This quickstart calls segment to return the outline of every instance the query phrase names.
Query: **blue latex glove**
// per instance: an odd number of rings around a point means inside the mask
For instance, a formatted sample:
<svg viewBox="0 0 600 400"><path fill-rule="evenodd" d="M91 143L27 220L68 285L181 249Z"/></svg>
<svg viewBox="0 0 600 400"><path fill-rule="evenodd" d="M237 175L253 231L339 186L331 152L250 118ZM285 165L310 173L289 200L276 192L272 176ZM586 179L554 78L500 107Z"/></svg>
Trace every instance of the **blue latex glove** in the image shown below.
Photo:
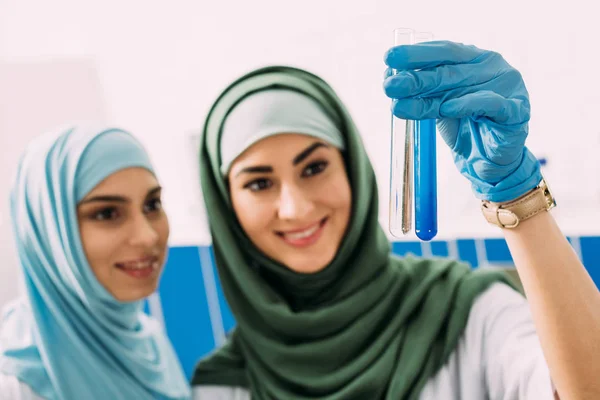
<svg viewBox="0 0 600 400"><path fill-rule="evenodd" d="M461 174L469 179L476 196L481 199L499 202L513 200L534 188L542 178L539 162L525 146L530 116L530 107L528 94L520 73L512 67L497 53L462 44L444 41L436 41L391 48L385 55L385 63L389 66L384 83L385 94L394 99L392 109L395 116L404 119L437 119L437 129L453 152L455 163ZM398 71L393 75L390 68Z"/></svg>

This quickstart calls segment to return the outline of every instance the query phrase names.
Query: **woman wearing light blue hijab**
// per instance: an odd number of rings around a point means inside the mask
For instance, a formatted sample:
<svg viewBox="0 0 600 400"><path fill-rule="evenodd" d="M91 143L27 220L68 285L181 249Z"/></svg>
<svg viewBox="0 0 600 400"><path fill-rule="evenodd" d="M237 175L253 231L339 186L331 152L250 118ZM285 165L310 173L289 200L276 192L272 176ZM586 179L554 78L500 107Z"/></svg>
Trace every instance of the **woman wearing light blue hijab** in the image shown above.
<svg viewBox="0 0 600 400"><path fill-rule="evenodd" d="M21 160L11 194L12 224L26 291L23 296L5 309L0 325L0 399L86 399L184 399L190 397L189 386L166 334L155 320L143 313L143 299L155 291L166 258L169 224L160 204L160 189L148 156L139 142L127 132L115 128L71 127L44 135L30 144Z"/></svg>

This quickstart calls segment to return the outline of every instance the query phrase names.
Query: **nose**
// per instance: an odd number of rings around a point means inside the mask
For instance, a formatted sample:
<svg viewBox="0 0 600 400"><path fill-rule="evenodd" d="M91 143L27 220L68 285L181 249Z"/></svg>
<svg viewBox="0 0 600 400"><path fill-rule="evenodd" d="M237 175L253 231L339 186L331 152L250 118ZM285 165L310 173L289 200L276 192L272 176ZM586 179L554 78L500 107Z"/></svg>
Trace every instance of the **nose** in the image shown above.
<svg viewBox="0 0 600 400"><path fill-rule="evenodd" d="M302 189L294 185L284 185L281 189L279 198L278 217L284 220L300 220L304 219L312 213L315 207L313 202L310 198L309 193Z"/></svg>
<svg viewBox="0 0 600 400"><path fill-rule="evenodd" d="M132 222L132 227L130 239L130 245L138 247L152 247L157 244L159 239L159 235L151 223L145 215L140 215L135 218Z"/></svg>

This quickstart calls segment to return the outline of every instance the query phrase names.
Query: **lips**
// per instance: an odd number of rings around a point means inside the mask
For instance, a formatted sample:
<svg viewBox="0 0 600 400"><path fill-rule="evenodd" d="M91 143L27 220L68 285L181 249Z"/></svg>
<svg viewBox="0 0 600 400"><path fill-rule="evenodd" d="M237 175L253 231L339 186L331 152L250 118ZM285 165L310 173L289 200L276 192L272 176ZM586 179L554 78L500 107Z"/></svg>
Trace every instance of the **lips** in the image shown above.
<svg viewBox="0 0 600 400"><path fill-rule="evenodd" d="M160 265L158 257L143 257L143 258L117 263L115 264L117 268L121 270L130 276L137 278L144 278L148 277L152 274L159 269Z"/></svg>
<svg viewBox="0 0 600 400"><path fill-rule="evenodd" d="M278 231L275 233L287 243L295 247L306 247L312 245L319 239L328 220L327 216L318 222L306 227L299 229L284 231Z"/></svg>

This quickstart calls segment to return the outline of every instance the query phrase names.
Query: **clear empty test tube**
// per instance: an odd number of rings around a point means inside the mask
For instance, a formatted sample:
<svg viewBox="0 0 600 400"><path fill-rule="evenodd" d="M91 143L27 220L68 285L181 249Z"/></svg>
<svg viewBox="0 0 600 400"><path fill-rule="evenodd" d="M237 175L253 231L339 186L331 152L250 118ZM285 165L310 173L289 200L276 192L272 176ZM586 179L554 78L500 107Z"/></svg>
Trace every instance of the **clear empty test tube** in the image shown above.
<svg viewBox="0 0 600 400"><path fill-rule="evenodd" d="M399 238L409 232L412 226L413 151L414 129L414 122L400 119L395 117L392 112L391 123L391 151L390 174L390 196L389 227L390 233L394 236ZM394 46L412 44L414 41L414 30L407 28L394 29ZM394 69L393 73L397 73Z"/></svg>
<svg viewBox="0 0 600 400"><path fill-rule="evenodd" d="M415 232L418 238L425 241L429 241L435 237L438 231L437 206L436 139L436 119L428 119L426 120L420 120L415 122L414 138L414 191L415 213ZM414 34L414 43L424 42L433 40L433 34L426 32L419 32Z"/></svg>

